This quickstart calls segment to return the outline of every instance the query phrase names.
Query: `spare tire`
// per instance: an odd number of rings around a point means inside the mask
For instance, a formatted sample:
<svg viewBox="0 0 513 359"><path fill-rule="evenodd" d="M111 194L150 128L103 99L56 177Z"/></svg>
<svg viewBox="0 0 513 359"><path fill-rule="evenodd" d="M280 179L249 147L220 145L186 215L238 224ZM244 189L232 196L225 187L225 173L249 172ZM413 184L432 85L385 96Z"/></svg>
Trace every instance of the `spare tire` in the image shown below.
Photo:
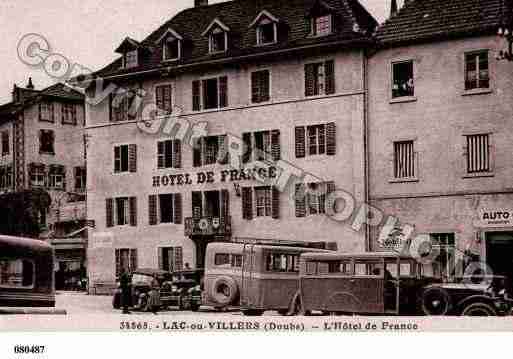
<svg viewBox="0 0 513 359"><path fill-rule="evenodd" d="M430 316L440 316L447 315L450 311L452 307L452 304L450 296L446 290L440 287L432 287L424 290L420 297L420 309L422 314Z"/></svg>
<svg viewBox="0 0 513 359"><path fill-rule="evenodd" d="M238 295L238 288L237 284L233 278L225 276L221 276L214 280L211 290L211 296L214 300L216 302L225 306L229 305L234 303Z"/></svg>

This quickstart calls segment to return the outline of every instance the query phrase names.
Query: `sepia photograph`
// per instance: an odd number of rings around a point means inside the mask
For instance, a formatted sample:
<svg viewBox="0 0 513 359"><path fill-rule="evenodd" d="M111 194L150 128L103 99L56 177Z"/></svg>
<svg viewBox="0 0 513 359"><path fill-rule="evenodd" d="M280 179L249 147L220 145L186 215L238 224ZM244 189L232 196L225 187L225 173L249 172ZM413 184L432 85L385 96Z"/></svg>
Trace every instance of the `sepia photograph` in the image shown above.
<svg viewBox="0 0 513 359"><path fill-rule="evenodd" d="M143 2L128 0L1 0L0 102L0 333L37 331L138 333L221 332L287 333L313 332L326 333L509 332L513 330L513 145L513 43L513 0L147 0ZM30 354L45 359L45 346L31 341L10 347L10 355Z"/></svg>

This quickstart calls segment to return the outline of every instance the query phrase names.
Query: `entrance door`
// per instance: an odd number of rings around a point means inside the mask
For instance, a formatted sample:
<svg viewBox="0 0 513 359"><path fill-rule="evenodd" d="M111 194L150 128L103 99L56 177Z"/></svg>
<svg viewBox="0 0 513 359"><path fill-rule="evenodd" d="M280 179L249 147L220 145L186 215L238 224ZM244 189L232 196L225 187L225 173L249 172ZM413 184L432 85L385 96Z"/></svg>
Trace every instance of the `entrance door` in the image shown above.
<svg viewBox="0 0 513 359"><path fill-rule="evenodd" d="M493 274L498 275L504 275L513 278L513 232L492 232L486 234L486 257L487 265L493 270Z"/></svg>

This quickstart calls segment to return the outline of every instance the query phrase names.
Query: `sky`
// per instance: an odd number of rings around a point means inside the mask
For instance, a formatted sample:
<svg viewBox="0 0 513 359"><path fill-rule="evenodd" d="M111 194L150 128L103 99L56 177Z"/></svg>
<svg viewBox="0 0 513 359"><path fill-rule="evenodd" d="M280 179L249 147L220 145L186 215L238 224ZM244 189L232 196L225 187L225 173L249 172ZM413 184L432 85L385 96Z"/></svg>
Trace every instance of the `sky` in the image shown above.
<svg viewBox="0 0 513 359"><path fill-rule="evenodd" d="M113 51L126 36L142 40L178 12L193 5L195 0L44 0L0 0L0 34L2 38L0 48L0 105L10 101L13 85L25 86L29 76L38 90L56 83L55 79L47 75L42 67L31 67L19 60L17 50L20 40L27 34L33 33L43 36L50 44L50 53L61 54L72 64L78 64L94 71L108 64L118 56ZM391 0L359 0L380 23L388 16ZM210 3L222 2L222 0L210 0Z"/></svg>

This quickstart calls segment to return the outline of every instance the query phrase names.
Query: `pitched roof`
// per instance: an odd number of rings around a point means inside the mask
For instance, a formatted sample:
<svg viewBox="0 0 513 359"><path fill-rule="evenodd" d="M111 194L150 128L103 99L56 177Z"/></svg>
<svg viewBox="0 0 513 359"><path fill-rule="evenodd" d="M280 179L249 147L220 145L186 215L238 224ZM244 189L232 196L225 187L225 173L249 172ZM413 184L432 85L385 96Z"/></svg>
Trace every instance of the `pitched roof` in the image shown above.
<svg viewBox="0 0 513 359"><path fill-rule="evenodd" d="M325 37L309 38L309 28L306 17L308 12L319 0L235 0L187 9L179 13L161 26L140 43L152 50L139 58L139 66L129 69L121 69L121 58L95 73L100 76L108 76L168 67L170 64L162 64L162 45L157 42L170 27L178 32L184 37L182 57L175 65L191 64L214 59L235 57L253 54L264 54L277 49L291 49L307 45L313 45L338 41L356 45L371 41L371 35L378 23L357 0L321 0L333 9L336 27L334 34ZM264 9L280 20L279 31L280 35L278 44L262 47L255 46L256 42L256 35L254 29L248 27ZM229 48L226 53L215 55L208 54L208 38L201 35L216 18L230 28Z"/></svg>
<svg viewBox="0 0 513 359"><path fill-rule="evenodd" d="M436 40L495 33L502 20L505 9L503 8L504 0L410 0L400 9L398 13L379 27L376 33L377 39L385 46L390 46L408 43Z"/></svg>

